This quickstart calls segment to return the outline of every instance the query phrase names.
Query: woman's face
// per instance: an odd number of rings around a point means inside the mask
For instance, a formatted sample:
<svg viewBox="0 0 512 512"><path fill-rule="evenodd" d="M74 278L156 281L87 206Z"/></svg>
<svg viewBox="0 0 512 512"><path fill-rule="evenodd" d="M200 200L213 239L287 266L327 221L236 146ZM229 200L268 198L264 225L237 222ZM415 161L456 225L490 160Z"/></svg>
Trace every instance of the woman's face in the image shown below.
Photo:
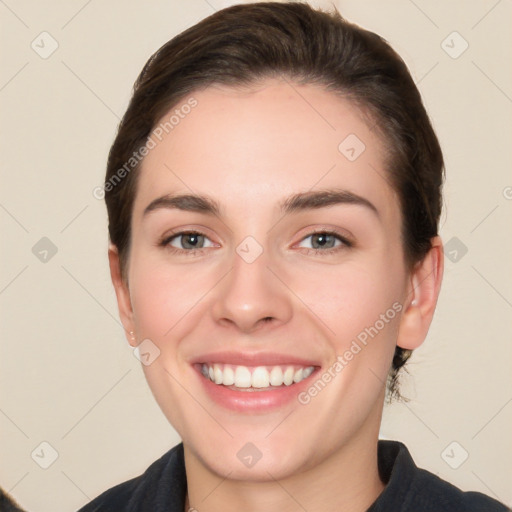
<svg viewBox="0 0 512 512"><path fill-rule="evenodd" d="M128 275L131 310L127 314L142 350L145 374L156 400L195 458L211 471L234 478L255 479L281 478L312 467L339 450L377 437L386 379L394 351L403 308L408 301L408 279L400 235L401 217L397 198L386 179L383 144L351 103L313 85L305 86L270 79L247 92L214 86L192 95L198 103L168 129L143 161L134 205Z"/></svg>

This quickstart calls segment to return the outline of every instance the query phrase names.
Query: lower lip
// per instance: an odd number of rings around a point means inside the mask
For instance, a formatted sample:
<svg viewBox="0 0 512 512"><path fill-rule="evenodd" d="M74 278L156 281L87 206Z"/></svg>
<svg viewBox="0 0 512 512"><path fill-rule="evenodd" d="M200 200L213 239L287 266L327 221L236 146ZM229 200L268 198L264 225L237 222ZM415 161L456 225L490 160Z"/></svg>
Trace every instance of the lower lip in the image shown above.
<svg viewBox="0 0 512 512"><path fill-rule="evenodd" d="M299 382L287 386L285 385L264 391L257 390L253 391L238 391L223 385L217 385L200 373L200 367L197 365L195 369L205 390L212 400L223 407L239 412L269 412L278 409L295 400L300 393L309 386L312 378L317 373L318 369L316 367L311 375Z"/></svg>

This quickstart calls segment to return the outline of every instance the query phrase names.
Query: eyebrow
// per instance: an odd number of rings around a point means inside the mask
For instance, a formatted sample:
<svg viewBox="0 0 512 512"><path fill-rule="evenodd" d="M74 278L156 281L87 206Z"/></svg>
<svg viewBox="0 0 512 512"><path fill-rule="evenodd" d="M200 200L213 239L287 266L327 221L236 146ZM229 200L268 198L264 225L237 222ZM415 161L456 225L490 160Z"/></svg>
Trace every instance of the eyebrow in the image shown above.
<svg viewBox="0 0 512 512"><path fill-rule="evenodd" d="M380 217L378 209L367 199L347 190L333 189L326 189L328 190L311 191L294 194L282 201L279 205L281 213L286 214L303 211L328 207L341 204L346 204L362 206L374 213L378 217ZM177 209L185 211L191 211L214 216L221 216L221 208L219 203L215 200L205 195L187 194L167 194L152 201L144 210L143 217L155 210L164 209Z"/></svg>

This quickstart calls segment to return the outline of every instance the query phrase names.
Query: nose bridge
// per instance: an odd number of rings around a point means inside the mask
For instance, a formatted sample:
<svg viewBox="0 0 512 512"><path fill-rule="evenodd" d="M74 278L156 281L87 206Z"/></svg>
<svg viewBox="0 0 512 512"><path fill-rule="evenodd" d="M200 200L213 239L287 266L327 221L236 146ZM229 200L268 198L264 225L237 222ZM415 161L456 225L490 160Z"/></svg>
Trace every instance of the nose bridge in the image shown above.
<svg viewBox="0 0 512 512"><path fill-rule="evenodd" d="M214 305L213 312L216 321L236 325L241 331L250 332L269 319L273 319L274 323L282 323L287 321L291 315L291 303L286 289L269 268L273 266L269 253L254 237L247 237L236 247L231 260L231 270L219 288Z"/></svg>

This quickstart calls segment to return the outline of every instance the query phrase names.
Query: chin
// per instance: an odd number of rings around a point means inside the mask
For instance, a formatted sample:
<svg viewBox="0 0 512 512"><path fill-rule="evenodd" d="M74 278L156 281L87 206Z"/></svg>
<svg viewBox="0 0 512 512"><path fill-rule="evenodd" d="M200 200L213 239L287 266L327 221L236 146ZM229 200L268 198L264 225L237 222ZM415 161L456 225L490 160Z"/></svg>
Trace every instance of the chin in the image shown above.
<svg viewBox="0 0 512 512"><path fill-rule="evenodd" d="M198 455L204 465L212 472L223 478L234 480L257 482L265 482L283 479L299 473L304 469L306 461L302 461L295 457L289 458L290 450L286 450L288 457L282 457L280 451L271 446L265 447L261 450L256 449L254 445L244 445L241 450L226 451L221 455L214 454L208 446L204 446L204 458L200 451Z"/></svg>

